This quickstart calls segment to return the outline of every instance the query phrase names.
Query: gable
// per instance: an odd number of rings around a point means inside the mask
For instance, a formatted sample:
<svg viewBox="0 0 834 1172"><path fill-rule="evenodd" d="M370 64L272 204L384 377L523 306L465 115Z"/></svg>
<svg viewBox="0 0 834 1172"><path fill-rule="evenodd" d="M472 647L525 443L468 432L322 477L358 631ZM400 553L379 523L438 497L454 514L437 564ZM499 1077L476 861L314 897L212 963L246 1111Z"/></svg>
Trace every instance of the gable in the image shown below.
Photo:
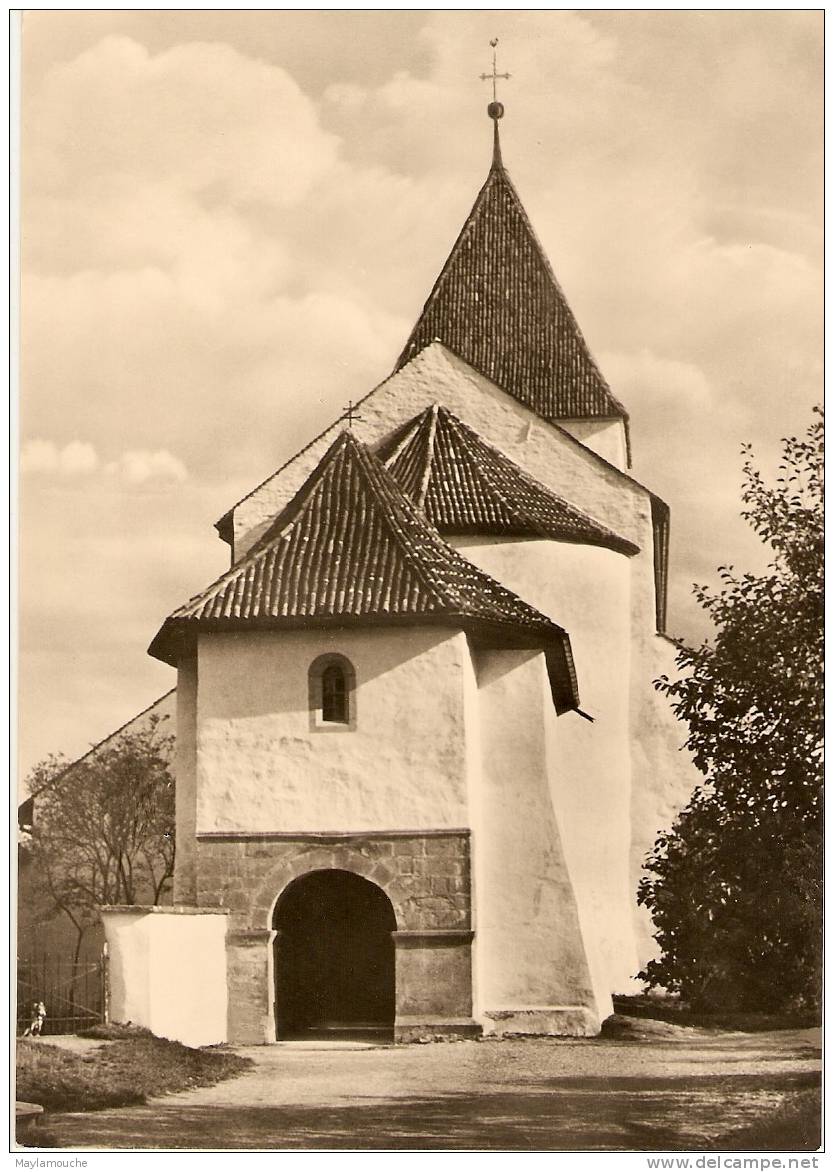
<svg viewBox="0 0 834 1172"><path fill-rule="evenodd" d="M487 443L493 445L543 485L626 540L642 548L652 545L649 516L651 495L642 485L588 448L555 423L550 422L487 379L437 341L361 399L360 418L353 423L354 434L375 451L394 429L404 426L418 412L438 402L455 414ZM343 424L338 419L231 509L217 525L222 537L232 544L234 561L245 555L314 470Z"/></svg>

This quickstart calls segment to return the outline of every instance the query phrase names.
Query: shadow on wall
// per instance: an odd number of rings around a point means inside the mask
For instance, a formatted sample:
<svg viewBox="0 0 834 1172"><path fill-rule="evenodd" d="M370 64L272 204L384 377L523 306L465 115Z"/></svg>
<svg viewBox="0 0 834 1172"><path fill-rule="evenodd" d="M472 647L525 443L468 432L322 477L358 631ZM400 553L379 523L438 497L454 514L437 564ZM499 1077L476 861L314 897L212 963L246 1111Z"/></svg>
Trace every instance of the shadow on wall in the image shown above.
<svg viewBox="0 0 834 1172"><path fill-rule="evenodd" d="M309 706L308 670L318 656L330 654L346 657L354 669L359 690L446 642L454 633L450 627L431 630L393 626L374 629L351 630L347 629L269 632L231 632L209 636L213 645L224 652L222 712L207 711L209 716L220 715L225 719L251 719L266 715L275 716L307 713ZM270 677L268 687L255 687L252 676L253 669ZM253 639L257 654L251 654Z"/></svg>

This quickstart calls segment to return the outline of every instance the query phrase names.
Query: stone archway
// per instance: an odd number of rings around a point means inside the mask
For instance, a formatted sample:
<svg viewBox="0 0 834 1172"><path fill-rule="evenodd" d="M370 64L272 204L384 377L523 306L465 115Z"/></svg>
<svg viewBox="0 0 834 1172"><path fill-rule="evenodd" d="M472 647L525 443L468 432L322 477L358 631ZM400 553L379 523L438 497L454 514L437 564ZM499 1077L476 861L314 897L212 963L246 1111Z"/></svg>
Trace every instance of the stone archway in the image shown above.
<svg viewBox="0 0 834 1172"><path fill-rule="evenodd" d="M338 1032L393 1031L395 1007L395 970L393 933L397 926L393 906L380 887L351 871L336 869L313 870L290 883L277 901L273 916L276 1038L285 1038Z"/></svg>

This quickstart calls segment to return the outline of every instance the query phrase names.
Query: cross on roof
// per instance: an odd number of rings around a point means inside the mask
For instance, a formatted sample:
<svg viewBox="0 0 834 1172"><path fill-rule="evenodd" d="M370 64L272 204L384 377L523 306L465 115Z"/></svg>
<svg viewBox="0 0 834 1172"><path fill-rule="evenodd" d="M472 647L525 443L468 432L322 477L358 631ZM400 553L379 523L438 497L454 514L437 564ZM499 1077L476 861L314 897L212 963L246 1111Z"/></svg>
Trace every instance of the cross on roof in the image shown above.
<svg viewBox="0 0 834 1172"><path fill-rule="evenodd" d="M344 419L348 422L348 426L352 429L352 425L355 420L360 420L363 418L357 412L356 406L350 399L348 404L344 409L344 413L339 419Z"/></svg>
<svg viewBox="0 0 834 1172"><path fill-rule="evenodd" d="M509 73L497 73L497 51L498 37L490 41L490 45L493 50L493 63L492 72L488 74L483 72L480 76L480 80L492 80L493 86L493 101L497 103L497 79L504 79L509 80L511 76Z"/></svg>

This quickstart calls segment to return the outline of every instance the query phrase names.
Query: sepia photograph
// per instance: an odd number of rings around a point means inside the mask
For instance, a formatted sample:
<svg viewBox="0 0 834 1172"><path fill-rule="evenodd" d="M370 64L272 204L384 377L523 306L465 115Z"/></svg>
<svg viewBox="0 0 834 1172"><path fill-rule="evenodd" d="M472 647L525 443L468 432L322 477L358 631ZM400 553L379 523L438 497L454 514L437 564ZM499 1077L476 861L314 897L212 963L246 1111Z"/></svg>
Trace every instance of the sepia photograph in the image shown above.
<svg viewBox="0 0 834 1172"><path fill-rule="evenodd" d="M822 1147L823 743L823 10L816 10L201 9L12 11L12 380L17 577L12 939L15 1106L12 1152L274 1152L631 1153L635 1168L670 1167L651 1153L786 1153L781 1168L812 1168Z"/></svg>

